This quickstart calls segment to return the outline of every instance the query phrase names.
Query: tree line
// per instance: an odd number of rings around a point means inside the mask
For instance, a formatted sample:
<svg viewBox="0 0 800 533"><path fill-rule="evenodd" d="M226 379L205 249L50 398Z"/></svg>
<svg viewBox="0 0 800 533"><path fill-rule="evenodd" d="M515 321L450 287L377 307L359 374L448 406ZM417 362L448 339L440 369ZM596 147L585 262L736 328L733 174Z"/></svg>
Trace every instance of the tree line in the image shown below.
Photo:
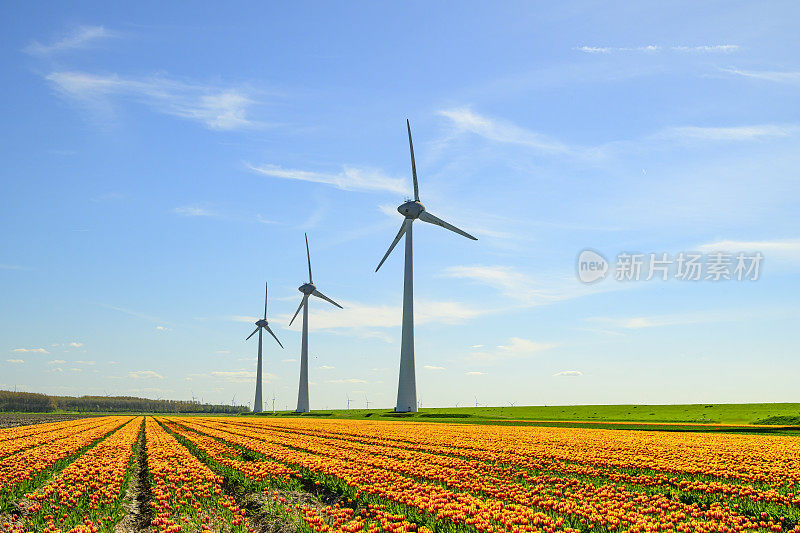
<svg viewBox="0 0 800 533"><path fill-rule="evenodd" d="M236 414L250 411L248 407L244 406L209 404L192 401L170 400L155 400L144 398L124 396L83 396L79 397L61 396L53 396L37 393L20 392L0 390L0 412L44 412L63 411L84 413L88 412L95 413L140 412L165 413L207 413Z"/></svg>

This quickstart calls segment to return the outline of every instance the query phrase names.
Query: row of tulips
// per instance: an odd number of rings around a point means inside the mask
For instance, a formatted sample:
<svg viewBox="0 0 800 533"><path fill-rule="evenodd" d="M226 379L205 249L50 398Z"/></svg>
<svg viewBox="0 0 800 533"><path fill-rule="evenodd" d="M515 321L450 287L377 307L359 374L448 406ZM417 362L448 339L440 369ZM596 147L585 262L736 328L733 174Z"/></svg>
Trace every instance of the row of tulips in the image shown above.
<svg viewBox="0 0 800 533"><path fill-rule="evenodd" d="M22 494L34 487L40 479L66 465L73 459L78 457L80 452L130 421L134 417L106 417L93 419L93 424L86 428L71 432L67 428L56 432L46 441L34 447L25 449L0 460L0 513L8 509L9 505Z"/></svg>
<svg viewBox="0 0 800 533"><path fill-rule="evenodd" d="M72 533L109 532L114 530L115 525L125 514L122 503L126 486L132 472L135 450L142 428L143 417L137 417L79 457L54 479L39 490L25 496L38 503L29 508L29 514L26 520L26 530L31 532L46 531L50 532L68 531Z"/></svg>
<svg viewBox="0 0 800 533"><path fill-rule="evenodd" d="M176 422L176 419L166 419L163 424L171 431L189 441L209 459L217 463L224 469L230 469L240 474L249 480L273 483L277 481L287 483L291 480L292 475L298 474L297 470L291 468L281 463L270 461L252 461L244 458L239 450L224 443L212 437L194 431L188 430Z"/></svg>
<svg viewBox="0 0 800 533"><path fill-rule="evenodd" d="M145 422L148 470L150 477L153 516L151 523L153 531L168 533L183 531L227 531L235 533L253 532L244 509L240 509L230 496L223 494L223 478L209 469L152 418L148 417Z"/></svg>
<svg viewBox="0 0 800 533"><path fill-rule="evenodd" d="M459 453L505 453L540 460L576 462L601 468L628 469L636 471L648 470L694 477L700 476L761 484L800 492L800 441L779 436L658 432L512 426L483 426L477 433L472 425L454 424L415 424L417 431L410 431L403 425L384 426L376 423L331 420L311 425L301 420L283 420L276 426L292 431L317 432L325 435L399 445L409 445L415 449L455 450ZM277 425L269 420L258 420L256 424Z"/></svg>
<svg viewBox="0 0 800 533"><path fill-rule="evenodd" d="M359 434L356 427L351 435L303 427L289 432L322 437L331 442L362 444L361 449L380 451L385 454L398 454L395 449L464 458L503 466L502 470L490 469L491 473L528 479L531 471L540 475L570 476L588 480L594 484L600 479L633 486L656 487L686 491L702 496L709 495L713 498L726 497L790 507L789 513L800 516L800 495L771 488L757 488L740 480L724 482L702 477L687 480L684 476L660 473L632 473L609 467L602 468L595 465L582 464L578 456L569 461L532 457L522 449L513 451L479 450L469 447L460 447L452 442L439 446L430 445L418 436L411 436L420 443L416 445L400 440L374 438L367 435ZM286 432L284 426L265 425L264 427ZM521 472L514 472L509 466L525 470Z"/></svg>
<svg viewBox="0 0 800 533"><path fill-rule="evenodd" d="M64 438L69 438L80 432L88 430L103 423L103 419L98 418L59 422L29 426L23 426L7 429L0 433L0 459L23 450L39 446L44 443Z"/></svg>
<svg viewBox="0 0 800 533"><path fill-rule="evenodd" d="M722 501L705 506L674 501L668 494L647 494L610 483L594 483L570 477L536 476L518 470L512 475L499 465L440 454L409 450L287 431L287 426L328 428L329 421L258 422L205 419L184 422L187 426L254 450L271 459L298 466L313 475L337 478L353 488L388 500L417 508L453 523L471 526L480 531L554 531L558 529L653 531L665 529L700 532L711 531L784 530L781 521L766 516L761 519L740 515L734 506ZM395 425L385 424L368 424L394 432L404 428L407 432L406 440L420 437L420 425ZM474 438L454 442L473 449L486 428L471 426ZM441 431L442 425L424 426L428 431ZM358 427L364 423L345 422ZM340 421L329 423L341 427Z"/></svg>

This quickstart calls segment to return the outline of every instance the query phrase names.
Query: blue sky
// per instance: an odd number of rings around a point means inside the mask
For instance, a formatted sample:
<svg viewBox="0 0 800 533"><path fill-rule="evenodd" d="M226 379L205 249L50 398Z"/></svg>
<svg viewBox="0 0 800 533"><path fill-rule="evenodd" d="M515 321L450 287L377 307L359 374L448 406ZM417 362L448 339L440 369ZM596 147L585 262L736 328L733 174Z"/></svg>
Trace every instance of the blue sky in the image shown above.
<svg viewBox="0 0 800 533"><path fill-rule="evenodd" d="M374 269L403 221L394 208L412 193L405 118L411 119L422 200L431 212L478 236L476 243L431 225L415 223L416 375L421 405L800 401L797 391L800 248L800 134L798 5L790 2L563 3L556 7L525 3L234 3L222 13L217 4L141 2L127 6L82 2L2 5L2 207L0 220L0 387L60 394L123 394L240 403L252 401L256 344L244 341L262 307L263 282L270 281L270 322L286 347L265 343L265 398L276 397L276 407L294 407L299 369L300 330L287 324L302 297L296 289L306 279L303 234L309 233L315 283L346 310L311 301L311 408L354 406L393 406L396 393L402 292L402 248L375 274ZM761 252L764 258L758 281L616 281L613 276L588 286L576 277L576 257L590 247L613 263L619 253Z"/></svg>

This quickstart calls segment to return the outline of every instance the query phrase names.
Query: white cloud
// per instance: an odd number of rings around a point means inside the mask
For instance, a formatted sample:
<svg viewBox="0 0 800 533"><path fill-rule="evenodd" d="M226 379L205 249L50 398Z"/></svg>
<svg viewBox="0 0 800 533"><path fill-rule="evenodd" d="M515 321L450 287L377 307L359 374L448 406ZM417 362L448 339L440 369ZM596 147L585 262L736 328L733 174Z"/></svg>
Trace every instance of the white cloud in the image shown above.
<svg viewBox="0 0 800 533"><path fill-rule="evenodd" d="M200 217L211 217L216 216L216 213L201 207L195 205L193 206L183 206L177 207L172 210L174 214L175 213L183 216Z"/></svg>
<svg viewBox="0 0 800 533"><path fill-rule="evenodd" d="M486 372L476 371L470 371L466 372L466 375L477 376L487 375L487 373Z"/></svg>
<svg viewBox="0 0 800 533"><path fill-rule="evenodd" d="M82 372L82 369L80 368L70 368L70 371L75 372Z"/></svg>
<svg viewBox="0 0 800 533"><path fill-rule="evenodd" d="M13 364L23 364L24 362L24 360L20 359L7 359L6 362Z"/></svg>
<svg viewBox="0 0 800 533"><path fill-rule="evenodd" d="M232 353L228 350L218 350L214 353L221 354L229 354Z"/></svg>
<svg viewBox="0 0 800 533"><path fill-rule="evenodd" d="M441 366L431 365L424 365L423 368L429 370L445 370L445 367Z"/></svg>
<svg viewBox="0 0 800 533"><path fill-rule="evenodd" d="M582 372L574 370L568 370L566 371L562 371L555 374L553 375L556 376L563 376L567 377L580 376L582 375Z"/></svg>
<svg viewBox="0 0 800 533"><path fill-rule="evenodd" d="M49 352L43 348L16 348L12 350L12 351L16 353L36 353L49 354Z"/></svg>
<svg viewBox="0 0 800 533"><path fill-rule="evenodd" d="M328 365L323 365L316 367L316 368L324 370L331 370L335 368L334 366Z"/></svg>
<svg viewBox="0 0 800 533"><path fill-rule="evenodd" d="M575 283L573 277L550 277L546 279L536 279L518 271L515 267L495 265L462 265L450 267L444 271L446 276L461 279L466 279L486 285L497 290L505 297L516 301L521 307L531 307L550 304L561 301L606 291L619 290L619 286L611 285L590 285Z"/></svg>
<svg viewBox="0 0 800 533"><path fill-rule="evenodd" d="M34 41L23 49L27 54L43 56L64 51L85 48L91 43L98 40L114 37L114 33L106 29L102 26L81 26L76 28L61 38L47 45Z"/></svg>
<svg viewBox="0 0 800 533"><path fill-rule="evenodd" d="M638 52L653 53L667 50L679 52L706 53L731 53L740 49L739 45L726 44L720 45L703 45L691 46L679 45L668 47L663 47L659 45L647 45L631 47L591 46L576 46L575 50L591 54L609 54L615 52Z"/></svg>
<svg viewBox="0 0 800 533"><path fill-rule="evenodd" d="M78 360L73 362L76 364L78 364L90 366L95 365L95 361L88 361Z"/></svg>
<svg viewBox="0 0 800 533"><path fill-rule="evenodd" d="M309 327L313 330L346 330L362 335L382 338L383 335L369 331L374 328L386 328L400 326L402 321L402 310L400 306L362 304L358 302L340 301L344 309L312 307ZM458 324L485 314L486 310L469 307L459 302L416 300L415 305L415 325L435 323ZM287 314L276 317L277 320L288 322L292 316ZM302 321L296 320L290 329L299 329Z"/></svg>
<svg viewBox="0 0 800 533"><path fill-rule="evenodd" d="M472 345L471 348L476 349L484 347L484 345L482 344L474 344L476 345Z"/></svg>
<svg viewBox="0 0 800 533"><path fill-rule="evenodd" d="M287 363L293 362L297 362L297 359L293 358L285 358L287 359L283 359L280 361Z"/></svg>
<svg viewBox="0 0 800 533"><path fill-rule="evenodd" d="M140 78L125 78L114 75L98 75L74 71L61 71L49 74L45 77L63 95L74 100L107 119L112 112L114 98L142 103L161 113L199 122L213 130L231 130L256 127L257 123L247 119L248 111L255 103L242 89L221 88L197 84L191 84L162 77Z"/></svg>
<svg viewBox="0 0 800 533"><path fill-rule="evenodd" d="M140 371L128 372L128 377L135 379L163 379L163 376L154 371L148 370L144 370Z"/></svg>
<svg viewBox="0 0 800 533"><path fill-rule="evenodd" d="M257 373L253 371L238 370L234 371L215 371L211 372L211 376L222 379L225 381L235 383L247 383L255 381L257 376ZM275 379L274 375L270 373L262 373L262 381L271 381Z"/></svg>
<svg viewBox="0 0 800 533"><path fill-rule="evenodd" d="M740 50L740 45L724 44L722 45L711 45L689 46L675 46L671 47L672 50L684 52L713 53L730 53Z"/></svg>
<svg viewBox="0 0 800 533"><path fill-rule="evenodd" d="M739 141L791 136L800 132L800 126L794 125L779 125L766 124L760 125L725 127L698 127L690 126L670 128L656 135L656 137L665 138L697 140L724 141Z"/></svg>
<svg viewBox="0 0 800 533"><path fill-rule="evenodd" d="M78 348L83 346L83 343L74 341L72 342L71 342L67 345L70 347Z"/></svg>
<svg viewBox="0 0 800 533"><path fill-rule="evenodd" d="M757 79L779 83L800 83L800 71L760 71L744 70L732 68L723 68L722 71L748 78Z"/></svg>
<svg viewBox="0 0 800 533"><path fill-rule="evenodd" d="M66 363L66 362L67 361L58 359L59 360L52 360L47 363L49 365L58 365Z"/></svg>
<svg viewBox="0 0 800 533"><path fill-rule="evenodd" d="M325 184L344 190L386 191L403 194L408 192L408 186L404 180L388 177L378 170L349 167L344 167L342 171L334 174L288 169L273 165L254 166L246 163L247 168L259 174L275 178L302 181Z"/></svg>
<svg viewBox="0 0 800 533"><path fill-rule="evenodd" d="M495 119L480 115L467 108L456 108L445 110L439 110L438 114L450 120L457 133L472 133L492 141L503 143L517 144L526 146L550 153L565 153L571 151L567 146L542 134L522 128L513 124L499 119Z"/></svg>
<svg viewBox="0 0 800 533"><path fill-rule="evenodd" d="M169 328L161 325L157 325L156 327L155 325L155 329L159 331L168 331L171 329Z"/></svg>
<svg viewBox="0 0 800 533"><path fill-rule="evenodd" d="M470 358L492 361L505 359L530 357L540 352L553 348L558 345L551 343L536 342L531 340L517 337L511 337L506 345L498 345L494 350L482 352L476 352L471 354Z"/></svg>
<svg viewBox="0 0 800 533"><path fill-rule="evenodd" d="M326 380L326 383L367 383L367 381L360 379L354 378L351 378L347 379L342 379Z"/></svg>

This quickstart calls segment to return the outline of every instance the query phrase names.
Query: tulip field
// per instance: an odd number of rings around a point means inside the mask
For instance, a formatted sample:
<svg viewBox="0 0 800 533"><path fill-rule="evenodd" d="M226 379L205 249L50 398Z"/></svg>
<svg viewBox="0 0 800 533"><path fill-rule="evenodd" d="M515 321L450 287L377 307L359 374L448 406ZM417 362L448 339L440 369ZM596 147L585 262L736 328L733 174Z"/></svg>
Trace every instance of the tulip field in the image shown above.
<svg viewBox="0 0 800 533"><path fill-rule="evenodd" d="M275 417L215 417L111 416L0 429L0 527L4 531L151 532L204 531L242 532L273 531L372 533L604 533L631 532L732 533L740 531L800 533L800 441L799 437L548 427L402 422Z"/></svg>

